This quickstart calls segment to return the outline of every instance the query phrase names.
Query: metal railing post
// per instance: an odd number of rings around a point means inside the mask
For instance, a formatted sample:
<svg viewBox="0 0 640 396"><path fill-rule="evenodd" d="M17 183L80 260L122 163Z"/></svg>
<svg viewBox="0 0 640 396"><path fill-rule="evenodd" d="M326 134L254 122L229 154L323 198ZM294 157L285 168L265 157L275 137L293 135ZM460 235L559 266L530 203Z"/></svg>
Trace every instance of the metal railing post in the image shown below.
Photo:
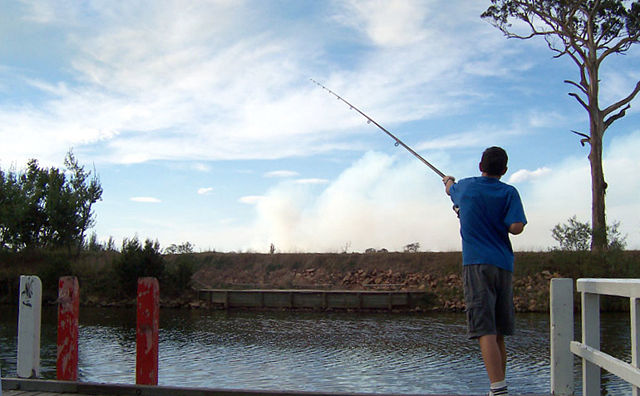
<svg viewBox="0 0 640 396"><path fill-rule="evenodd" d="M631 330L632 366L638 368L640 363L640 299L632 297L630 299L630 312L631 318L630 322ZM640 396L640 388L632 385L632 396Z"/></svg>
<svg viewBox="0 0 640 396"><path fill-rule="evenodd" d="M581 293L582 307L581 319L582 327L582 343L597 350L600 349L600 301L599 294L583 292ZM599 366L583 358L582 367L582 373L583 395L588 396L600 396L601 370Z"/></svg>
<svg viewBox="0 0 640 396"><path fill-rule="evenodd" d="M570 350L570 343L573 339L574 335L574 327L573 280L566 278L557 278L551 280L550 291L550 331L551 367L551 393L554 395L573 395L574 391L573 364L574 361L573 354Z"/></svg>

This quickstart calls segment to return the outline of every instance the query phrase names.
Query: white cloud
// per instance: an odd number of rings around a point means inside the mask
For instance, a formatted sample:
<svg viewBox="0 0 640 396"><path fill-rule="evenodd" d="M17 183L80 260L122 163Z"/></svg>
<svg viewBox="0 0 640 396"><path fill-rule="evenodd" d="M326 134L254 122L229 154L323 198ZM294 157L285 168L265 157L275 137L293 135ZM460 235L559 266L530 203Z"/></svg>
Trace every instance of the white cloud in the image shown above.
<svg viewBox="0 0 640 396"><path fill-rule="evenodd" d="M262 26L254 21L256 11L240 2L202 2L186 7L180 2L123 3L109 8L71 3L59 8L54 2L31 7L30 23L55 24L66 39L65 56L59 59L74 77L64 82L45 80L43 76L29 77L33 88L41 91L38 102L3 107L0 113L0 157L23 162L28 158L47 156L58 162L70 146L100 162L137 163L156 159L167 160L269 159L312 154L345 148L336 138L363 126L363 119L330 102L330 98L307 81L320 70L334 70L330 76L317 76L389 122L416 120L463 110L469 99L481 91L474 89L464 65L490 52L492 61L498 63L503 52L495 50L504 40L477 17L480 5L455 5L457 21L465 24L465 30L448 39L441 30L452 29L449 6L430 2L381 1L372 3L334 3L335 8L350 28L360 30L382 47L362 53L361 61L349 69L328 67L322 57L325 31L336 21L304 20L305 29L293 37L284 25ZM309 47L310 37L318 44ZM248 26L240 33L236 26ZM21 136L21 142L8 136ZM213 14L217 23L209 23Z"/></svg>
<svg viewBox="0 0 640 396"><path fill-rule="evenodd" d="M299 174L298 172L287 170L278 170L274 171L271 171L264 174L265 177L270 178L288 178L298 176Z"/></svg>
<svg viewBox="0 0 640 396"><path fill-rule="evenodd" d="M266 198L263 196L258 196L254 195L252 196L244 196L238 199L238 201L245 204L254 205L258 204L264 200Z"/></svg>
<svg viewBox="0 0 640 396"><path fill-rule="evenodd" d="M516 123L511 127L488 125L482 125L476 126L473 130L469 131L451 133L444 136L423 141L415 145L415 149L420 150L432 150L434 149L443 150L455 148L463 148L478 147L485 148L488 141L500 141L504 139L526 133L526 130Z"/></svg>
<svg viewBox="0 0 640 396"><path fill-rule="evenodd" d="M197 192L200 195L209 195L212 193L213 189L212 187L204 187L198 189Z"/></svg>
<svg viewBox="0 0 640 396"><path fill-rule="evenodd" d="M510 183L519 183L544 176L550 173L551 169L546 167L542 167L532 171L524 169L519 170L513 173L510 177L508 181Z"/></svg>
<svg viewBox="0 0 640 396"><path fill-rule="evenodd" d="M545 127L552 127L559 124L563 123L567 117L564 115L557 112L542 111L534 110L530 110L529 115L528 124L532 127L536 128Z"/></svg>
<svg viewBox="0 0 640 396"><path fill-rule="evenodd" d="M38 158L41 164L60 163L69 147L80 157L98 163L133 163L157 160L188 161L197 171L212 172L215 160L276 159L348 152L347 159L372 147L358 138L375 134L360 115L309 82L308 77L316 78L392 129L397 125L417 130L426 127L414 148L435 164L456 174L471 160L449 158L456 148L484 148L487 140L509 140L545 128L562 129L565 123L586 121L534 101L516 111L496 96L534 96L540 63L553 61L547 56L521 56L527 48L539 48L549 56L543 40L511 41L477 16L487 7L482 2L390 1L320 3L321 13L293 17L285 12L278 17L291 23L273 23L272 14L283 11L269 2L224 1L184 3L180 1L121 2L105 8L101 3L67 2L63 8L55 1L24 4L31 12L16 18L19 29L9 30L8 35L49 29L56 34L39 36L45 51L28 40L23 52L42 68L26 69L10 57L0 69L0 86L7 94L0 109L0 158L4 164L24 164L28 158ZM278 170L265 174L252 163L216 168L216 176L226 177L226 169L251 168L254 175L283 179L264 195L248 195L239 199L259 215L258 221L237 234L256 241L255 249L267 249L275 236L291 249L338 250L349 241L354 249L373 247L398 248L418 240L425 249L459 249L457 225L450 217L450 205L437 178L406 153L392 157L370 153L334 179L302 178L296 171ZM545 153L544 164L555 170L541 178L543 164L533 161L511 177L528 179L521 187L530 219L525 236L514 239L519 246L548 246L550 227L574 214L589 217L588 165L584 159L551 160ZM609 218L620 219L627 230L639 230L631 213L637 213L638 175L629 173L636 166L637 138L622 139L611 133L611 148L605 151ZM602 75L611 84L603 88L603 98L619 97L639 75L634 70L611 68ZM135 197L143 202L161 202L155 197ZM232 239L224 229L213 238ZM471 116L473 128L463 124L465 116Z"/></svg>
<svg viewBox="0 0 640 396"><path fill-rule="evenodd" d="M521 238L515 238L515 247L522 249L543 249L557 244L551 237L550 231L557 223L564 223L575 214L580 219L591 221L591 186L589 162L583 157L567 159L552 165L553 171L543 177L531 179L529 183L519 186L529 221L525 231ZM603 165L608 186L606 198L606 213L609 222L621 221L621 232L628 235L628 249L640 249L640 218L634 214L640 212L640 204L637 199L637 195L640 190L640 180L636 175L640 174L640 163L636 159L638 150L640 150L640 131L624 136L612 136L611 144L605 151Z"/></svg>
<svg viewBox="0 0 640 396"><path fill-rule="evenodd" d="M159 199L154 197L132 197L131 196L130 201L144 203L158 203L163 202Z"/></svg>
<svg viewBox="0 0 640 396"><path fill-rule="evenodd" d="M320 194L310 193L309 186L289 183L280 184L268 191L256 207L258 217L256 223L250 227L255 231L252 248L262 249L272 242L283 251L339 251L348 245L352 250L361 251L371 247L399 250L408 243L419 241L424 249L435 250L454 250L458 245L455 215L452 211L449 199L445 196L439 179L424 175L424 167L412 159L401 163L386 154L368 153L326 186Z"/></svg>
<svg viewBox="0 0 640 396"><path fill-rule="evenodd" d="M341 251L347 246L354 251L363 251L368 247L400 250L408 243L419 242L423 250L448 251L460 249L458 221L451 209L451 203L444 193L440 180L425 173L423 165L410 159L400 161L381 153L368 153L325 187L321 193L311 193L291 183L279 184L256 201L257 221L248 227L253 241L249 248L264 251L272 242L283 251ZM551 165L553 172L546 168L516 172L511 178L529 181L518 187L529 223L523 234L511 237L515 250L544 250L556 245L550 234L553 226L575 215L582 219L590 219L591 198L589 164L583 157L567 159ZM634 159L640 147L640 132L631 135L613 138L604 163L609 187L607 195L607 214L609 221L621 221L621 232L628 235L628 249L640 248L640 219L633 215L640 211L637 194L640 189L640 180L633 175L640 174L640 163ZM444 158L440 158L446 166L450 165Z"/></svg>
<svg viewBox="0 0 640 396"><path fill-rule="evenodd" d="M326 179L318 178L307 178L305 179L297 179L295 182L299 184L326 184L330 182Z"/></svg>
<svg viewBox="0 0 640 396"><path fill-rule="evenodd" d="M205 164L201 163L196 163L192 165L192 168L200 172L209 172L211 171L211 167Z"/></svg>
<svg viewBox="0 0 640 396"><path fill-rule="evenodd" d="M604 108L625 98L631 93L640 79L640 74L635 70L621 72L615 68L601 72L602 79L600 87L601 105ZM637 95L631 103L631 108L627 110L627 115L637 112L637 105L640 101ZM631 61L629 60L625 59L625 61Z"/></svg>
<svg viewBox="0 0 640 396"><path fill-rule="evenodd" d="M424 26L426 10L423 2L408 2L400 0L378 0L369 2L348 1L343 4L347 12L334 18L347 25L363 31L374 44L381 46L401 46L415 43L425 39L427 35Z"/></svg>

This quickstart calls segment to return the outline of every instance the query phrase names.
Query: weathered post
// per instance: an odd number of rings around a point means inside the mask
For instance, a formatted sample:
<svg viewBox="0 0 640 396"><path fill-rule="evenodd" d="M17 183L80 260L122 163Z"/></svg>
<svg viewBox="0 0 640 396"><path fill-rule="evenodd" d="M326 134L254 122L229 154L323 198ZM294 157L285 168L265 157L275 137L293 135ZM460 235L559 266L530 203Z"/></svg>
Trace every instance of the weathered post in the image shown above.
<svg viewBox="0 0 640 396"><path fill-rule="evenodd" d="M582 309L581 317L582 335L582 343L587 346L600 350L600 295L595 293L582 292L581 291ZM582 371L583 395L588 396L599 396L601 392L601 368L597 365L583 358Z"/></svg>
<svg viewBox="0 0 640 396"><path fill-rule="evenodd" d="M148 277L138 279L137 300L137 324L136 347L136 384L147 385L158 385L158 343L159 321L159 284L156 278Z"/></svg>
<svg viewBox="0 0 640 396"><path fill-rule="evenodd" d="M573 354L570 350L570 344L574 336L573 280L566 278L557 278L551 280L550 293L550 325L551 373L551 393L554 395L571 395L574 393L573 370Z"/></svg>
<svg viewBox="0 0 640 396"><path fill-rule="evenodd" d="M630 310L631 332L632 358L632 365L637 368L640 367L640 299L632 297L630 299ZM632 385L632 396L640 396L640 388Z"/></svg>
<svg viewBox="0 0 640 396"><path fill-rule="evenodd" d="M40 352L41 314L42 286L41 280L36 276L28 276L22 275L20 278L20 284L18 330L17 361L17 376L23 378L36 378L39 374Z"/></svg>
<svg viewBox="0 0 640 396"><path fill-rule="evenodd" d="M57 360L56 371L58 380L76 381L78 374L78 330L79 308L79 285L76 277L68 276L59 278L58 303L57 355Z"/></svg>

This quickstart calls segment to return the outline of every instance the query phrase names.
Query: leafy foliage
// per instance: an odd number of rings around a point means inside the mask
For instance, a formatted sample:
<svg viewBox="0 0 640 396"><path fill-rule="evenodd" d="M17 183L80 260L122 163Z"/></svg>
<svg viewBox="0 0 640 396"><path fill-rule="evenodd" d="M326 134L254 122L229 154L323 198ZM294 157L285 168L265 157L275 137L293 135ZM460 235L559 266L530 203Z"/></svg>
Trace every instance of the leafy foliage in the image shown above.
<svg viewBox="0 0 640 396"><path fill-rule="evenodd" d="M138 277L154 277L161 279L164 274L165 268L165 264L158 241L153 242L149 239L145 240L144 245L142 245L137 237L130 239L124 239L123 242L121 255L114 261L114 269L117 277L123 290L127 296L133 296L136 294Z"/></svg>
<svg viewBox="0 0 640 396"><path fill-rule="evenodd" d="M165 253L168 254L189 254L194 252L194 245L187 241L179 245L173 244L172 244L165 249Z"/></svg>
<svg viewBox="0 0 640 396"><path fill-rule="evenodd" d="M404 246L404 252L413 253L415 253L419 251L420 247L420 243L418 242L413 242L415 243L406 244L408 245Z"/></svg>
<svg viewBox="0 0 640 396"><path fill-rule="evenodd" d="M552 236L560 245L560 250L573 251L586 251L590 248L592 236L592 229L589 222L581 222L574 216L569 219L567 224L556 224L552 230ZM626 246L626 236L621 235L619 229L620 222L614 222L612 225L607 227L607 238L609 242L609 250L623 250Z"/></svg>
<svg viewBox="0 0 640 396"><path fill-rule="evenodd" d="M81 249L86 232L95 222L92 206L101 199L103 191L98 178L79 165L71 150L65 160L66 172L53 167L48 169L40 167L36 159L29 160L26 170L20 173L13 170L4 173L0 168L0 250L20 251L26 249L49 248L47 249L66 248L70 251L74 247Z"/></svg>
<svg viewBox="0 0 640 396"><path fill-rule="evenodd" d="M171 294L178 295L189 289L191 285L192 277L196 270L196 261L193 254L181 254L176 257L174 261L168 263L166 267L165 274L164 290Z"/></svg>
<svg viewBox="0 0 640 396"><path fill-rule="evenodd" d="M626 51L631 44L638 41L638 33L640 29L640 5L637 1L615 0L491 0L492 5L482 14L482 18L491 19L492 23L510 37L529 38L535 35L555 36L562 40L556 41L547 40L551 49L560 53L566 50L575 50L579 47L585 47L587 37L595 37L597 48L603 50L612 48L616 51L621 52ZM518 19L526 23L530 30L529 35L519 35L512 32L511 19ZM618 43L618 38L623 41Z"/></svg>

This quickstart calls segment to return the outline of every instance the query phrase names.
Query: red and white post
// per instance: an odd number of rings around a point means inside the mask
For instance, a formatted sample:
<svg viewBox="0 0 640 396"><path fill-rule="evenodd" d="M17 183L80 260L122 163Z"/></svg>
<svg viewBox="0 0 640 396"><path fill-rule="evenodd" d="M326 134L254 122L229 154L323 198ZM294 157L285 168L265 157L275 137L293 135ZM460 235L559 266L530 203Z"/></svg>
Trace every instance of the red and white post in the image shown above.
<svg viewBox="0 0 640 396"><path fill-rule="evenodd" d="M78 373L78 329L79 307L79 286L77 277L68 276L59 278L58 301L58 318L57 341L57 360L56 371L58 380L77 381Z"/></svg>
<svg viewBox="0 0 640 396"><path fill-rule="evenodd" d="M157 279L152 277L138 278L137 301L137 325L136 348L136 384L145 385L158 385L158 344L159 322L159 284Z"/></svg>

